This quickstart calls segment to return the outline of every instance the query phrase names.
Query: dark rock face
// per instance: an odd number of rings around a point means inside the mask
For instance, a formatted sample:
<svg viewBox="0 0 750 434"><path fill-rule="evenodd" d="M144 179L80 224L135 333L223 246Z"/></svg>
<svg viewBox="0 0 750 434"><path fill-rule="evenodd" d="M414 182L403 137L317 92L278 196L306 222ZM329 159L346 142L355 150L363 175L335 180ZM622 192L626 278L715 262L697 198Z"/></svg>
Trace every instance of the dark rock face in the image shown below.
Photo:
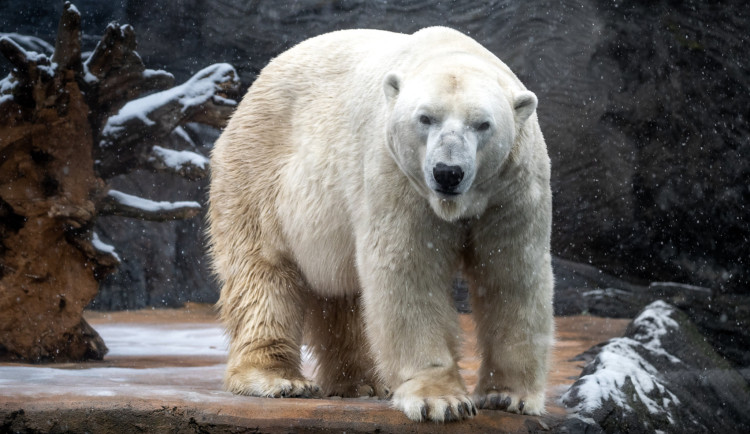
<svg viewBox="0 0 750 434"><path fill-rule="evenodd" d="M360 0L246 2L237 0L211 1L130 0L116 3L81 0L76 3L85 13L84 34L97 35L108 21L114 19L134 25L139 36L139 51L148 65L169 69L181 82L203 64L220 61L234 63L248 86L269 59L303 39L342 28L366 27L408 32L430 25L446 25L468 33L504 60L539 98L539 116L553 162L554 220L553 251L560 257L595 265L615 275L654 280L680 281L712 288L724 293L747 292L750 227L746 203L750 203L749 122L750 54L746 48L750 11L741 0L708 5L702 2L597 2L590 0L552 4L532 1L450 2L407 1L371 2ZM0 28L50 39L58 13L43 0L9 1L0 6Z"/></svg>
<svg viewBox="0 0 750 434"><path fill-rule="evenodd" d="M191 219L166 222L154 222L116 217L102 217L96 221L96 230L101 239L114 246L122 261L118 271L103 280L98 294L91 304L91 308L101 310L139 309L147 306L168 307L178 307L188 301L212 303L218 299L218 289L212 275L205 252L205 215L201 214ZM154 200L197 200L206 208L208 180L190 181L182 178L140 171L112 179L110 183L112 188ZM210 154L210 146L219 134L217 130L197 124L190 124L184 129L197 147L190 149L206 155ZM179 149L180 145L176 142L165 144L173 149Z"/></svg>
<svg viewBox="0 0 750 434"><path fill-rule="evenodd" d="M697 327L715 351L738 367L750 367L750 354L747 349L750 348L750 296L741 294L724 294L707 288L668 282L655 282L645 286L631 283L612 276L595 267L554 258L553 265L556 280L555 297L555 315L564 316L570 315L589 314L597 316L619 318L634 318L647 305L657 300L663 300L682 310Z"/></svg>
<svg viewBox="0 0 750 434"><path fill-rule="evenodd" d="M704 341L701 334L684 313L664 302L658 301L646 307L631 324L623 337L613 339L598 349L598 353L584 369L579 379L562 398L564 404L574 413L563 425L556 428L556 432L608 432L649 433L653 432L696 433L710 432L745 433L750 429L750 414L746 411L750 397L750 387L745 379Z"/></svg>

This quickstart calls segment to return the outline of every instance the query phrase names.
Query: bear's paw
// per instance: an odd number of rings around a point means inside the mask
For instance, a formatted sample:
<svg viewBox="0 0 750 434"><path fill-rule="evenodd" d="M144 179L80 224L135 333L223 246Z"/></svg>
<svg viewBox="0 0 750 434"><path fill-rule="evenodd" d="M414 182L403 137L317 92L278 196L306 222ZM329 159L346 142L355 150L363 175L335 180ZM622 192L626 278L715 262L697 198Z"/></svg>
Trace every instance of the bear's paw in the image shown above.
<svg viewBox="0 0 750 434"><path fill-rule="evenodd" d="M506 391L489 390L484 394L478 394L474 396L477 406L482 409L499 410L515 413L529 415L540 415L544 413L544 392L523 395Z"/></svg>
<svg viewBox="0 0 750 434"><path fill-rule="evenodd" d="M381 384L373 382L372 384L366 383L361 383L337 384L327 387L323 387L326 396L338 396L344 398L375 397L379 399L386 399L390 397L390 390Z"/></svg>
<svg viewBox="0 0 750 434"><path fill-rule="evenodd" d="M225 385L227 390L236 394L263 397L273 397L277 398L290 397L300 397L304 398L319 397L321 393L320 387L314 383L297 374L284 372L275 370L268 370L253 368L248 368L231 374L226 379Z"/></svg>
<svg viewBox="0 0 750 434"><path fill-rule="evenodd" d="M413 421L426 421L443 422L456 421L474 417L477 413L477 409L471 397L463 391L463 387L455 384L428 383L421 379L411 379L400 385L393 394L393 405Z"/></svg>

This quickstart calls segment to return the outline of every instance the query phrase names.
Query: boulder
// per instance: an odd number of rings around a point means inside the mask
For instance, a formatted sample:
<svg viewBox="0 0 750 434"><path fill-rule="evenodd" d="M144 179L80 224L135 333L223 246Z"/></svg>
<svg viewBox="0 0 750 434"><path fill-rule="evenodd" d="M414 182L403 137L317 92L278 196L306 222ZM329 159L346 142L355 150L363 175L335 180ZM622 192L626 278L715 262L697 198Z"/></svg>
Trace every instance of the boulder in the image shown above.
<svg viewBox="0 0 750 434"><path fill-rule="evenodd" d="M725 433L744 433L750 431L750 415L747 411L747 404L750 400L750 385L728 362L709 345L685 313L663 301L655 301L647 306L631 323L623 337L612 339L585 356L594 357L585 367L580 377L562 397L562 402L571 412L568 418L556 431L573 433L582 432L649 433L655 432L686 433L720 432Z"/></svg>

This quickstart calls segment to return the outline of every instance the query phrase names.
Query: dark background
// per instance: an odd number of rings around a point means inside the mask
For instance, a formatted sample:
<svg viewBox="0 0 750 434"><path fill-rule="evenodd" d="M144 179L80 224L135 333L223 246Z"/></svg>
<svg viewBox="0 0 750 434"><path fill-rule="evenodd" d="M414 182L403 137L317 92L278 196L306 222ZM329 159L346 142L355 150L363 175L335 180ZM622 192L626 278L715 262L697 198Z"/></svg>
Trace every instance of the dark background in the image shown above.
<svg viewBox="0 0 750 434"><path fill-rule="evenodd" d="M588 264L632 281L675 281L711 287L719 293L748 293L750 169L749 119L750 113L750 66L748 50L749 9L742 0L705 4L701 2L569 1L555 3L536 1L350 1L128 0L110 2L83 0L74 2L83 15L84 49L92 50L110 20L133 25L138 39L138 50L148 68L169 70L180 83L206 65L225 61L235 66L248 87L268 60L303 39L337 29L368 27L409 33L429 25L447 25L469 34L504 60L539 98L539 117L553 163L554 218L553 253L559 257ZM124 262L119 272L107 279L92 306L101 309L176 306L186 301L216 301L218 294L203 255L203 219L155 224L110 217L97 222L101 238L115 245ZM53 41L63 2L32 0L1 0L0 5L0 33L15 32ZM137 172L112 182L114 188L157 200L206 200L206 181L195 183ZM193 128L207 155L216 132ZM1 75L8 73L8 63L0 63Z"/></svg>

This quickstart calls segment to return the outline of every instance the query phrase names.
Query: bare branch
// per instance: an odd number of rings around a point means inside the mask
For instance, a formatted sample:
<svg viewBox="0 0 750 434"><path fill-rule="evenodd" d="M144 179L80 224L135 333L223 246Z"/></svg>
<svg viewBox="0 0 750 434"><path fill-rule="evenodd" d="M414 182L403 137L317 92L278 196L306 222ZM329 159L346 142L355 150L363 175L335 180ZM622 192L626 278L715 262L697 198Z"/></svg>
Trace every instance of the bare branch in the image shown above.
<svg viewBox="0 0 750 434"><path fill-rule="evenodd" d="M148 159L148 163L153 170L161 172L176 174L190 180L197 180L206 177L208 173L209 160L204 156L198 153L189 151L178 151L165 148L158 146L153 146L151 155Z"/></svg>
<svg viewBox="0 0 750 434"><path fill-rule="evenodd" d="M66 69L71 69L77 71L81 71L81 15L74 5L67 1L63 7L63 11L60 19L54 52L52 56L52 62L57 63L59 68Z"/></svg>
<svg viewBox="0 0 750 434"><path fill-rule="evenodd" d="M98 210L99 215L108 215L126 217L154 221L165 221L191 218L197 215L201 211L201 206L198 202L190 201L171 202L159 201L154 201L131 195L115 190L110 190L107 195L100 203Z"/></svg>

